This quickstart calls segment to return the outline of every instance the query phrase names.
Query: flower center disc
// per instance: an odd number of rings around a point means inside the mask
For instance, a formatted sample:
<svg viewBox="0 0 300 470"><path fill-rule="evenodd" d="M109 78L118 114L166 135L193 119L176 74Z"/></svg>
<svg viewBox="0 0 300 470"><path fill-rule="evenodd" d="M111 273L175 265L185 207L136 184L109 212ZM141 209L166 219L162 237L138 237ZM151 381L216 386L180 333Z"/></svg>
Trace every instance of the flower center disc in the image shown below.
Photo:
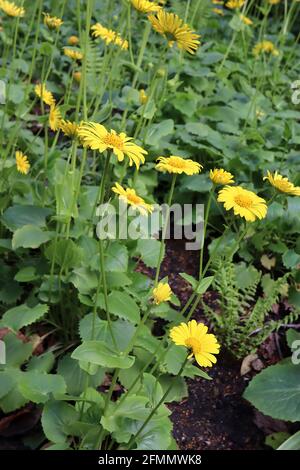
<svg viewBox="0 0 300 470"><path fill-rule="evenodd" d="M181 159L178 159L172 158L170 162L171 166L175 167L176 168L181 169L185 168L185 162L180 160Z"/></svg>
<svg viewBox="0 0 300 470"><path fill-rule="evenodd" d="M185 343L188 348L192 349L194 354L200 353L201 351L201 346L200 342L196 338L190 337L186 339Z"/></svg>
<svg viewBox="0 0 300 470"><path fill-rule="evenodd" d="M139 204L141 203L141 198L135 194L130 192L127 192L127 199L134 204L138 205Z"/></svg>
<svg viewBox="0 0 300 470"><path fill-rule="evenodd" d="M119 135L111 133L107 133L107 134L104 138L104 143L109 146L114 147L120 150L123 150L123 141Z"/></svg>
<svg viewBox="0 0 300 470"><path fill-rule="evenodd" d="M245 195L236 195L234 199L236 203L237 204L241 207L246 208L248 208L252 206L252 200L249 196Z"/></svg>

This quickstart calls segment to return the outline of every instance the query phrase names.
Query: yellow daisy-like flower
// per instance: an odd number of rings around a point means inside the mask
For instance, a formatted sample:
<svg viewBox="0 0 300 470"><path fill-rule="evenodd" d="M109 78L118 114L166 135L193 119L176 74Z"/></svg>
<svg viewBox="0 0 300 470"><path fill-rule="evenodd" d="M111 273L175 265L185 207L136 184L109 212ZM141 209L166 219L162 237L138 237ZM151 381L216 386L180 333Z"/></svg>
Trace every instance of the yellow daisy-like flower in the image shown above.
<svg viewBox="0 0 300 470"><path fill-rule="evenodd" d="M51 106L55 105L55 100L51 92L47 90L45 84L37 84L35 87L35 94L40 98L42 98L43 102L48 105Z"/></svg>
<svg viewBox="0 0 300 470"><path fill-rule="evenodd" d="M282 1L280 0L267 0L269 4L273 5L278 4ZM299 0L295 0L297 1Z"/></svg>
<svg viewBox="0 0 300 470"><path fill-rule="evenodd" d="M53 105L53 106L50 107L49 120L49 126L52 131L56 131L60 128L61 120L61 114L60 110L58 106Z"/></svg>
<svg viewBox="0 0 300 470"><path fill-rule="evenodd" d="M54 16L55 17L51 17L48 13L43 13L44 17L44 24L50 29L54 29L58 30L63 23L62 19L59 18Z"/></svg>
<svg viewBox="0 0 300 470"><path fill-rule="evenodd" d="M244 5L245 1L246 0L230 0L226 3L226 7L230 9L236 9L240 8Z"/></svg>
<svg viewBox="0 0 300 470"><path fill-rule="evenodd" d="M116 37L114 43L122 49L124 50L128 50L129 45L127 40L123 39L119 34L116 34Z"/></svg>
<svg viewBox="0 0 300 470"><path fill-rule="evenodd" d="M63 133L67 136L72 138L77 137L78 129L79 125L77 123L69 121L70 120L61 120L59 126Z"/></svg>
<svg viewBox="0 0 300 470"><path fill-rule="evenodd" d="M109 43L114 42L116 34L113 30L104 27L99 23L97 23L91 27L92 32L92 36L97 38L99 37L107 43L105 44L111 44Z"/></svg>
<svg viewBox="0 0 300 470"><path fill-rule="evenodd" d="M137 195L135 190L130 188L124 189L119 183L115 183L115 186L111 188L113 192L119 195L119 198L128 204L138 209L141 214L146 215L147 213L151 213L153 210L153 205L149 204L144 201L144 199Z"/></svg>
<svg viewBox="0 0 300 470"><path fill-rule="evenodd" d="M131 2L134 7L134 8L143 13L154 13L158 11L162 8L161 6L148 0L131 0Z"/></svg>
<svg viewBox="0 0 300 470"><path fill-rule="evenodd" d="M224 1L222 0L212 0L212 3L218 5L223 5L224 3Z"/></svg>
<svg viewBox="0 0 300 470"><path fill-rule="evenodd" d="M79 83L81 79L82 74L81 73L80 71L75 71L73 74L73 76L76 82Z"/></svg>
<svg viewBox="0 0 300 470"><path fill-rule="evenodd" d="M297 196L300 196L300 187L294 186L294 184L289 181L288 178L281 175L276 171L274 174L268 171L266 176L262 179L269 181L271 185L281 192L284 193Z"/></svg>
<svg viewBox="0 0 300 470"><path fill-rule="evenodd" d="M227 186L221 190L218 195L218 201L224 203L224 206L227 211L233 209L235 215L238 215L243 218L249 222L253 222L257 219L262 219L266 217L267 213L267 205L265 200L254 193L239 186L231 187L233 186Z"/></svg>
<svg viewBox="0 0 300 470"><path fill-rule="evenodd" d="M28 174L30 168L30 164L27 156L22 153L24 152L18 151L15 152L16 164L18 172L22 173L23 174Z"/></svg>
<svg viewBox="0 0 300 470"><path fill-rule="evenodd" d="M148 97L144 89L141 89L139 92L139 100L142 105L147 103L148 99Z"/></svg>
<svg viewBox="0 0 300 470"><path fill-rule="evenodd" d="M144 149L133 142L131 142L132 138L127 136L122 131L119 135L115 130L107 131L103 125L93 122L85 122L78 128L78 134L82 141L84 146L86 146L94 150L98 150L101 153L108 149L112 149L113 153L117 156L118 161L123 161L126 155L129 159L129 165L131 166L135 164L138 169L140 164L145 162L145 156L148 153Z"/></svg>
<svg viewBox="0 0 300 470"><path fill-rule="evenodd" d="M22 7L17 6L14 2L10 2L6 0L0 0L0 9L9 16L14 17L23 17L25 14L25 9Z"/></svg>
<svg viewBox="0 0 300 470"><path fill-rule="evenodd" d="M69 37L68 40L68 44L72 46L75 46L79 44L79 38L75 35L73 35Z"/></svg>
<svg viewBox="0 0 300 470"><path fill-rule="evenodd" d="M208 328L202 323L198 323L194 320L192 320L187 323L182 323L178 326L172 328L170 332L170 337L175 344L180 346L184 346L191 350L190 358L194 356L198 364L202 367L210 367L217 362L215 355L219 353L220 347L214 334L207 334Z"/></svg>
<svg viewBox="0 0 300 470"><path fill-rule="evenodd" d="M214 8L213 7L212 12L220 16L224 16L225 14L223 10L218 8Z"/></svg>
<svg viewBox="0 0 300 470"><path fill-rule="evenodd" d="M171 47L175 42L179 48L193 54L196 52L200 42L199 40L200 36L191 30L191 28L179 17L173 13L169 13L161 9L156 15L149 15L149 20L155 30L166 38Z"/></svg>
<svg viewBox="0 0 300 470"><path fill-rule="evenodd" d="M153 299L155 304L158 305L163 302L169 301L171 299L172 291L168 283L165 283L159 282L156 288L153 289Z"/></svg>
<svg viewBox="0 0 300 470"><path fill-rule="evenodd" d="M245 24L249 26L253 25L253 21L249 18L246 16L242 14L240 14L240 17L239 15L241 21Z"/></svg>
<svg viewBox="0 0 300 470"><path fill-rule="evenodd" d="M210 178L213 183L217 185L224 185L233 184L234 182L234 177L231 173L226 171L223 169L213 169L215 170L210 170Z"/></svg>
<svg viewBox="0 0 300 470"><path fill-rule="evenodd" d="M92 36L97 38L100 37L107 45L112 43L118 46L122 49L128 49L128 41L122 38L119 34L112 30L102 26L100 23L97 23L91 27L92 32Z"/></svg>
<svg viewBox="0 0 300 470"><path fill-rule="evenodd" d="M196 162L190 159L185 159L179 156L162 157L163 156L156 159L160 162L155 167L158 171L180 174L184 173L187 175L197 174L202 170L203 166Z"/></svg>
<svg viewBox="0 0 300 470"><path fill-rule="evenodd" d="M77 60L79 61L83 59L83 53L78 50L65 47L63 49L65 55L73 60Z"/></svg>
<svg viewBox="0 0 300 470"><path fill-rule="evenodd" d="M271 54L275 56L277 56L279 55L279 51L271 41L265 40L256 44L253 49L253 55L257 57L258 56L262 53L266 53Z"/></svg>

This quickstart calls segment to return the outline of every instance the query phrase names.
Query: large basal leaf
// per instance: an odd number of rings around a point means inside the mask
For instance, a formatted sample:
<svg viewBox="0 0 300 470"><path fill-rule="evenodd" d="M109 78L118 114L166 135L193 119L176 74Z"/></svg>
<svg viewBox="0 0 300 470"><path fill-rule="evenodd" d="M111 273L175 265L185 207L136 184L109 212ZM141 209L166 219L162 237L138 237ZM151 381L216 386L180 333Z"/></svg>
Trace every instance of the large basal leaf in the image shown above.
<svg viewBox="0 0 300 470"><path fill-rule="evenodd" d="M78 414L74 407L71 405L62 401L51 401L46 404L44 408L41 421L44 432L46 436L51 442L56 443L62 443L66 442L68 435L68 426L75 422L78 418Z"/></svg>
<svg viewBox="0 0 300 470"><path fill-rule="evenodd" d="M94 318L92 313L85 316L80 322L79 331L82 341L91 339L103 341L111 348L114 349L114 344L112 340L112 336L106 320L102 320L98 317ZM121 319L116 319L118 320L112 322L111 325L113 335L119 347L119 351L125 350L135 331L135 328L132 323Z"/></svg>
<svg viewBox="0 0 300 470"><path fill-rule="evenodd" d="M20 248L30 248L35 249L44 243L51 239L50 232L43 231L40 227L32 225L25 225L15 231L12 240L12 246L13 250Z"/></svg>
<svg viewBox="0 0 300 470"><path fill-rule="evenodd" d="M20 367L24 362L28 360L32 353L33 349L33 344L29 342L25 343L15 335L16 334L11 332L6 334L2 341L5 343L6 351L6 366L15 367Z"/></svg>
<svg viewBox="0 0 300 470"><path fill-rule="evenodd" d="M54 395L62 394L66 393L66 385L64 379L60 375L54 374L46 374L35 370L33 371L23 373L19 382L18 385L19 390L25 398L35 403L46 403L49 399L52 394Z"/></svg>
<svg viewBox="0 0 300 470"><path fill-rule="evenodd" d="M0 392L0 399L4 396L13 388L14 384L14 382L10 374L5 371L0 371L0 385L1 383Z"/></svg>
<svg viewBox="0 0 300 470"><path fill-rule="evenodd" d="M85 390L87 381L87 373L81 369L77 360L71 358L70 355L66 355L60 360L58 364L57 373L63 377L66 383L67 387L67 392L71 395L76 396L81 394ZM103 381L105 373L104 369L98 367L95 375L89 375L89 383L91 387L95 387L95 389L101 385Z"/></svg>
<svg viewBox="0 0 300 470"><path fill-rule="evenodd" d="M104 367L126 369L130 368L133 364L135 359L131 356L125 356L116 352L108 347L104 342L96 341L84 341L81 345L74 350L71 356L74 359L85 362L97 365Z"/></svg>
<svg viewBox="0 0 300 470"><path fill-rule="evenodd" d="M300 383L299 379L300 373L300 366L294 365L289 361L284 360L280 363L269 367L258 374L249 384L243 396L248 400L258 409L262 412L274 418L295 422L300 420Z"/></svg>
<svg viewBox="0 0 300 470"><path fill-rule="evenodd" d="M139 239L137 245L137 252L141 257L141 258L146 265L153 268L157 266L158 262L161 244L161 242L155 239Z"/></svg>
<svg viewBox="0 0 300 470"><path fill-rule="evenodd" d="M22 205L16 205L7 209L4 213L1 219L4 224L9 230L14 231L26 225L34 225L40 227L46 227L46 217L52 213L51 209L36 206Z"/></svg>
<svg viewBox="0 0 300 470"><path fill-rule="evenodd" d="M277 450L300 450L300 431L298 431L277 448Z"/></svg>
<svg viewBox="0 0 300 470"><path fill-rule="evenodd" d="M28 398L24 397L24 396L20 391L18 386L20 381L25 373L18 369L13 367L8 367L5 371L5 376L10 378L11 382L12 382L12 386L8 392L0 398L0 409L5 413L9 413L22 407L29 402ZM2 380L1 382L1 388L2 386Z"/></svg>
<svg viewBox="0 0 300 470"><path fill-rule="evenodd" d="M46 256L51 262L54 258L55 263L60 266L64 266L65 269L69 269L80 265L83 257L84 253L82 248L76 245L74 241L70 239L63 239L56 242L54 241L50 244L45 251Z"/></svg>
<svg viewBox="0 0 300 470"><path fill-rule="evenodd" d="M105 253L105 271L116 272L126 272L128 267L128 252L126 247L116 242L111 243Z"/></svg>
<svg viewBox="0 0 300 470"><path fill-rule="evenodd" d="M96 288L98 283L98 281L96 273L88 268L82 267L80 268L74 269L71 275L70 280L80 293L85 294L89 293L91 290Z"/></svg>
<svg viewBox="0 0 300 470"><path fill-rule="evenodd" d="M24 327L29 325L41 319L45 314L48 310L48 306L44 304L38 304L34 307L30 308L25 304L23 304L7 311L0 322L1 327L6 327L12 329L13 331L17 331Z"/></svg>
<svg viewBox="0 0 300 470"><path fill-rule="evenodd" d="M138 306L134 300L127 293L116 291L114 291L109 294L108 299L108 304L109 312L119 317L129 321L134 324L138 323L140 319L140 314ZM98 299L98 305L103 309L105 309L105 305L104 296L100 295Z"/></svg>

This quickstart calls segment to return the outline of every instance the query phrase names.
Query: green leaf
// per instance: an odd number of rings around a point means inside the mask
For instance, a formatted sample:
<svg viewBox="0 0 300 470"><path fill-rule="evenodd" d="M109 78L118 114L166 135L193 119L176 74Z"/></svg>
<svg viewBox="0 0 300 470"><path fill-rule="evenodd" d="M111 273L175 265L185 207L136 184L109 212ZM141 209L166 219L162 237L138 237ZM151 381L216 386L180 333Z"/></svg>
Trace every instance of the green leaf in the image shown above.
<svg viewBox="0 0 300 470"><path fill-rule="evenodd" d="M25 373L14 367L10 368L10 367L5 370L6 375L9 376L13 383L13 385L9 392L0 398L0 409L5 413L9 413L24 406L29 400L21 394L18 388L19 383ZM1 384L2 387L2 381Z"/></svg>
<svg viewBox="0 0 300 470"><path fill-rule="evenodd" d="M300 450L300 431L298 431L292 436L279 446L277 450Z"/></svg>
<svg viewBox="0 0 300 470"><path fill-rule="evenodd" d="M204 174L202 175L183 176L181 179L181 183L180 188L181 190L190 191L201 193L206 193L211 189L212 185L211 181L206 177L208 176Z"/></svg>
<svg viewBox="0 0 300 470"><path fill-rule="evenodd" d="M1 326L10 328L14 331L17 331L24 327L29 325L41 319L45 314L48 310L48 306L44 304L37 304L35 307L31 308L24 304L23 304L7 311L0 322Z"/></svg>
<svg viewBox="0 0 300 470"><path fill-rule="evenodd" d="M13 231L26 225L34 225L40 227L46 227L46 217L52 213L52 210L36 206L24 205L16 205L7 209L4 213L1 219L4 224L9 230Z"/></svg>
<svg viewBox="0 0 300 470"><path fill-rule="evenodd" d="M84 255L83 249L75 244L74 240L68 239L62 239L57 242L53 241L47 248L45 251L45 254L48 259L52 261L54 259L55 263L60 266L64 266L65 271L66 270L80 265Z"/></svg>
<svg viewBox="0 0 300 470"><path fill-rule="evenodd" d="M116 368L127 369L133 365L134 361L134 357L130 356L125 356L109 348L104 342L98 341L84 341L81 345L74 350L71 356L74 359L101 366L102 367Z"/></svg>
<svg viewBox="0 0 300 470"><path fill-rule="evenodd" d="M46 436L51 442L58 443L62 443L66 442L68 435L67 427L71 424L78 419L78 414L74 407L71 405L61 401L53 401L46 403L44 408L41 421L44 432Z"/></svg>
<svg viewBox="0 0 300 470"><path fill-rule="evenodd" d="M196 290L196 293L199 294L203 294L207 291L211 284L214 278L214 276L208 276L210 277L206 277L201 280L199 285Z"/></svg>
<svg viewBox="0 0 300 470"><path fill-rule="evenodd" d="M291 362L281 362L264 370L252 379L243 396L263 413L275 418L294 422L300 420L300 383L299 381L300 367L292 364Z"/></svg>
<svg viewBox="0 0 300 470"><path fill-rule="evenodd" d="M161 399L163 395L163 391L161 386L156 377L148 373L144 373L143 376L142 382L143 386L143 389L146 395L149 399L151 407L155 407L159 402Z"/></svg>
<svg viewBox="0 0 300 470"><path fill-rule="evenodd" d="M79 328L81 340L90 340L93 336L95 340L100 340L105 342L110 348L114 348L114 344L112 340L110 329L106 320L102 320L98 317L94 320L92 312L91 314L87 315L80 321L80 326ZM125 321L121 319L116 319L118 320L112 322L111 326L114 337L118 345L120 350L125 350L135 331L135 328L131 322Z"/></svg>
<svg viewBox="0 0 300 470"><path fill-rule="evenodd" d="M287 250L283 255L282 259L285 266L288 269L296 267L299 263L300 265L300 255L298 254L293 250Z"/></svg>
<svg viewBox="0 0 300 470"><path fill-rule="evenodd" d="M288 345L292 350L293 348L293 344L295 341L299 341L298 345L300 345L300 332L292 328L290 328L286 333L286 337Z"/></svg>
<svg viewBox="0 0 300 470"><path fill-rule="evenodd" d="M14 386L14 382L11 376L5 371L0 371L0 381L1 385L0 392L0 399L10 392L10 391Z"/></svg>
<svg viewBox="0 0 300 470"><path fill-rule="evenodd" d="M19 282L29 282L34 280L38 278L38 276L36 273L36 268L33 266L30 266L20 269L18 272L15 276L14 279Z"/></svg>
<svg viewBox="0 0 300 470"><path fill-rule="evenodd" d="M116 242L111 244L106 251L105 256L105 270L111 272L126 272L128 267L128 254L127 250L125 246Z"/></svg>
<svg viewBox="0 0 300 470"><path fill-rule="evenodd" d="M67 387L67 392L71 395L80 395L86 388L86 383L88 375L86 372L81 369L77 360L71 358L70 355L66 355L60 360L58 364L57 373L61 375L64 379L66 383ZM89 383L91 387L95 387L95 389L101 385L103 381L105 373L104 369L98 368L96 374L89 376Z"/></svg>
<svg viewBox="0 0 300 470"><path fill-rule="evenodd" d="M185 273L179 273L181 277L187 281L193 288L193 290L197 290L196 289L198 285L198 281L192 276Z"/></svg>
<svg viewBox="0 0 300 470"><path fill-rule="evenodd" d="M136 440L137 444L136 450L164 450L168 448L171 442L172 423L168 417L162 417L158 419L151 420L140 434ZM140 425L135 427L136 432L140 429Z"/></svg>
<svg viewBox="0 0 300 470"><path fill-rule="evenodd" d="M38 356L33 356L29 361L26 370L28 371L32 371L34 370L40 372L46 373L50 372L53 367L55 363L55 358L54 354L50 351L47 351L47 352Z"/></svg>
<svg viewBox="0 0 300 470"><path fill-rule="evenodd" d="M88 268L82 267L74 269L71 275L70 280L80 293L84 294L88 294L89 292L97 287L98 283L98 279L96 273Z"/></svg>
<svg viewBox="0 0 300 470"><path fill-rule="evenodd" d="M146 140L146 144L154 147L158 147L160 144L162 138L166 136L171 135L174 131L174 122L172 119L162 120L159 124L155 124L151 125L147 134Z"/></svg>
<svg viewBox="0 0 300 470"><path fill-rule="evenodd" d="M137 253L141 255L141 258L146 265L152 268L156 267L158 263L159 255L160 251L161 243L159 240L153 239L139 239L137 245Z"/></svg>
<svg viewBox="0 0 300 470"><path fill-rule="evenodd" d="M31 355L33 350L33 344L28 342L29 343L23 343L23 341L16 336L13 332L6 334L3 340L5 344L6 348L6 366L16 367L20 367Z"/></svg>
<svg viewBox="0 0 300 470"><path fill-rule="evenodd" d="M126 293L117 291L114 291L109 294L108 299L108 306L110 313L136 324L140 321L140 314L139 309L135 301ZM103 309L105 309L104 295L100 295L98 298L98 305Z"/></svg>
<svg viewBox="0 0 300 470"><path fill-rule="evenodd" d="M164 394L172 383L172 387L166 397L165 402L168 403L175 401L180 402L184 398L188 396L188 391L186 382L183 377L172 377L168 374L164 374L159 376L159 382L161 385Z"/></svg>
<svg viewBox="0 0 300 470"><path fill-rule="evenodd" d="M24 89L21 85L17 84L10 84L10 86L8 88L8 97L9 101L13 102L14 104L18 104L22 103L25 97Z"/></svg>
<svg viewBox="0 0 300 470"><path fill-rule="evenodd" d="M35 249L44 243L50 240L50 236L49 232L44 232L40 227L33 225L25 225L15 231L12 240L12 248L15 250L21 247L24 248L30 248Z"/></svg>
<svg viewBox="0 0 300 470"><path fill-rule="evenodd" d="M55 395L60 394L66 393L66 385L63 378L59 375L49 374L42 373L36 370L27 372L22 375L22 378L18 385L20 391L24 397L33 402L38 403L46 403L49 399L51 394Z"/></svg>
<svg viewBox="0 0 300 470"><path fill-rule="evenodd" d="M282 444L290 437L290 434L285 432L275 432L277 433L273 433L267 436L265 440L266 445L270 446L271 447L275 450Z"/></svg>

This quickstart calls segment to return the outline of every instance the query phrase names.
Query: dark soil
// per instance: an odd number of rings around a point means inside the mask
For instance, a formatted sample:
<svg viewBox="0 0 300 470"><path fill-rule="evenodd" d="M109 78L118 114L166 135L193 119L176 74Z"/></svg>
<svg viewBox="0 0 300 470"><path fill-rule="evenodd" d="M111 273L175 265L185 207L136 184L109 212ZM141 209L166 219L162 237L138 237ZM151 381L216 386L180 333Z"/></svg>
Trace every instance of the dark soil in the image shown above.
<svg viewBox="0 0 300 470"><path fill-rule="evenodd" d="M189 397L180 403L173 403L168 406L172 411L171 418L174 424L174 436L180 449L199 450L257 450L270 449L264 445L265 435L275 432L288 430L287 424L264 416L252 407L242 396L249 381L256 372L252 370L248 375L240 376L241 361L237 360L228 352L221 349L217 364L212 369L207 371L213 380L209 381L200 378L188 379ZM184 306L192 292L188 283L178 275L182 272L198 277L198 252L185 250L185 241L172 240L167 243L167 250L161 271L161 278L167 276L171 287ZM285 346L282 338L274 334L263 344L258 352L259 362L262 368L279 361ZM193 317L198 321L208 323L200 306L195 311ZM204 297L204 301L212 305L216 297L215 292L207 292ZM153 277L155 273L141 264L139 270Z"/></svg>

